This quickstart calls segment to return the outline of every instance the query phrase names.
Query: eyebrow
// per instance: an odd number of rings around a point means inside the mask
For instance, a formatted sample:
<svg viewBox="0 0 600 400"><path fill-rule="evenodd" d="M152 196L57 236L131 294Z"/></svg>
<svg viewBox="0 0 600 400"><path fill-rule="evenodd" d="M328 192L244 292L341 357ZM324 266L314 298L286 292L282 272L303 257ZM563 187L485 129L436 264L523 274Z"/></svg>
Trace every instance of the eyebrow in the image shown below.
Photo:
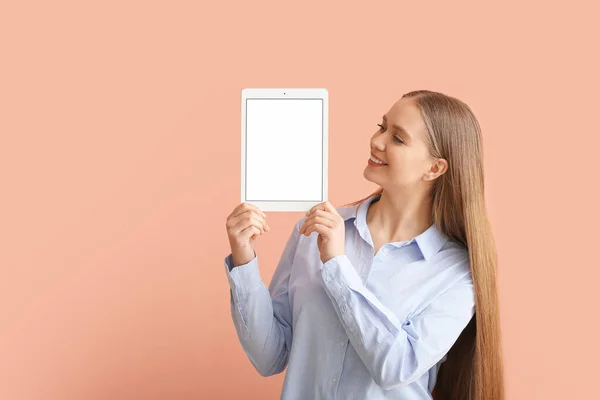
<svg viewBox="0 0 600 400"><path fill-rule="evenodd" d="M412 139L411 135L407 132L407 130L400 126L396 124L393 124L391 125L392 129L393 129L402 133L406 136L407 136L410 141ZM382 118L385 123L387 121L386 116L387 115L383 115Z"/></svg>

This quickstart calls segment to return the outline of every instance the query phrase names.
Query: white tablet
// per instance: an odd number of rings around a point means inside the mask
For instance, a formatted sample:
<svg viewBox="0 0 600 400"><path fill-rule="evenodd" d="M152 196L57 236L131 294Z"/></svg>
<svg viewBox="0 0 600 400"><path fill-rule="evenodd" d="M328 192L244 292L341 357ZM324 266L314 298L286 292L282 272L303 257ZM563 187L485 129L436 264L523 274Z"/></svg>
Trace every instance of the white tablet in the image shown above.
<svg viewBox="0 0 600 400"><path fill-rule="evenodd" d="M241 159L241 201L250 203L265 211L307 211L315 205L327 201L328 151L328 91L323 88L247 88L242 90L242 136Z"/></svg>

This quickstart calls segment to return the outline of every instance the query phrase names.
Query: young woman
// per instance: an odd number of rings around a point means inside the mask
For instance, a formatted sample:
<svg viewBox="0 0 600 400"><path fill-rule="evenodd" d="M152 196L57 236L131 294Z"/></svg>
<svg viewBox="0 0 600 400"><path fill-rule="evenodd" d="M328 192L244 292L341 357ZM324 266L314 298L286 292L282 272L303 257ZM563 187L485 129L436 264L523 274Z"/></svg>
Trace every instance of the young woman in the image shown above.
<svg viewBox="0 0 600 400"><path fill-rule="evenodd" d="M366 198L339 208L325 202L314 207L294 226L268 289L261 281L253 239L269 230L265 214L253 205L242 203L228 216L226 225L232 253L224 259L230 287L231 314L242 346L255 368L263 377L279 373L287 367L281 398L286 399L374 399L499 400L504 398L503 373L496 279L497 260L494 241L485 209L481 133L479 124L470 108L458 99L431 91L416 91L403 95L384 116L370 142L370 156L363 176L381 188Z"/></svg>

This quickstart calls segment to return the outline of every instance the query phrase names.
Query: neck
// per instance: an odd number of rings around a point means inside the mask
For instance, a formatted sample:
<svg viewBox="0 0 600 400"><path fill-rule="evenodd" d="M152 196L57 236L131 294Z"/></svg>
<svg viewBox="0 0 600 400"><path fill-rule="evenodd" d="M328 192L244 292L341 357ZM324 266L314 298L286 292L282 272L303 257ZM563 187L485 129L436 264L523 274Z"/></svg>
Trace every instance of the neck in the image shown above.
<svg viewBox="0 0 600 400"><path fill-rule="evenodd" d="M391 195L384 190L379 200L371 203L367 212L367 224L375 229L370 230L373 232L377 232L377 236L388 242L402 241L409 240L422 233L430 227L432 223L432 206L431 202L428 198L429 194L412 195L402 194L395 194Z"/></svg>

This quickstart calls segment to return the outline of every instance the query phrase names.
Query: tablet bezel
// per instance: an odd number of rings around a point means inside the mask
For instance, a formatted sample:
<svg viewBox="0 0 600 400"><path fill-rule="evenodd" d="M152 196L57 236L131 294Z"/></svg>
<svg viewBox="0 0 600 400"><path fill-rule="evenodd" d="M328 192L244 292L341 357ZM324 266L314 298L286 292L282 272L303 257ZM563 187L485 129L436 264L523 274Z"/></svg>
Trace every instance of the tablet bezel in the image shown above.
<svg viewBox="0 0 600 400"><path fill-rule="evenodd" d="M263 211L286 212L306 212L316 205L326 201L328 197L327 189L328 161L328 91L324 88L244 88L242 92L241 157L241 202L247 202L256 206ZM323 108L323 146L322 189L323 199L320 201L247 201L245 192L246 180L246 108L247 100L252 98L273 99L297 98L302 99L313 98L322 100Z"/></svg>

